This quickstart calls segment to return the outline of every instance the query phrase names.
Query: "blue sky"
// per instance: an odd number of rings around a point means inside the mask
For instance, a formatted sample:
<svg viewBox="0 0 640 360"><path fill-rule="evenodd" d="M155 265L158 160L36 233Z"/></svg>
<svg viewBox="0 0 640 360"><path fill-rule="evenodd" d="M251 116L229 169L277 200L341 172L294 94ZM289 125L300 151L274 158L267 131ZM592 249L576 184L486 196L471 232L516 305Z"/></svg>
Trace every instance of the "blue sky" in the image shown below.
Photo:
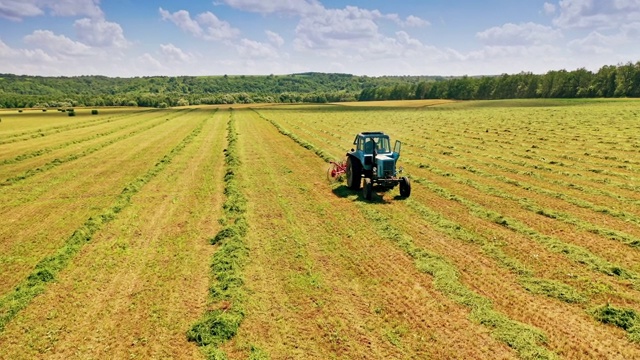
<svg viewBox="0 0 640 360"><path fill-rule="evenodd" d="M349 73L359 75L489 75L524 72L543 73L552 70L585 68L594 72L603 66L640 61L640 0L449 0L358 0L346 1L324 0L216 0L168 1L124 0L0 0L0 73L52 76L99 75L126 77L158 75L286 74L309 71Z"/></svg>

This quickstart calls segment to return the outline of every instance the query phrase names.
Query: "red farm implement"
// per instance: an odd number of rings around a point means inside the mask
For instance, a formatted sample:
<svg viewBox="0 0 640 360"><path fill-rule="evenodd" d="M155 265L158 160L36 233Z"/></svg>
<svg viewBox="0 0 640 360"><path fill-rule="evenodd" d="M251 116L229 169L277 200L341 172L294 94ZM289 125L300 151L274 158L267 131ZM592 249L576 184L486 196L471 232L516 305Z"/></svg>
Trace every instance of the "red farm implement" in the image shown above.
<svg viewBox="0 0 640 360"><path fill-rule="evenodd" d="M338 161L340 162L332 161L331 160L327 171L327 178L330 182L334 182L341 178L345 173L346 171L347 165L346 160L342 161Z"/></svg>

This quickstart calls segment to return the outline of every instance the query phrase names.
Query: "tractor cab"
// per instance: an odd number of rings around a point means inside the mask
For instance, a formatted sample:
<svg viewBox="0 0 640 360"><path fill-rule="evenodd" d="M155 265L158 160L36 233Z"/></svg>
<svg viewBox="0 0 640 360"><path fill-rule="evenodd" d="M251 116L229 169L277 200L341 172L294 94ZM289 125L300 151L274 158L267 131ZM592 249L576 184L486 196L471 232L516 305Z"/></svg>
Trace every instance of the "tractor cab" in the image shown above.
<svg viewBox="0 0 640 360"><path fill-rule="evenodd" d="M353 144L355 148L351 153L361 160L364 171L370 171L378 158L385 161L384 157L393 159L395 166L395 162L399 157L400 146L400 141L397 141L392 152L390 141L390 137L382 132L362 132L355 137Z"/></svg>

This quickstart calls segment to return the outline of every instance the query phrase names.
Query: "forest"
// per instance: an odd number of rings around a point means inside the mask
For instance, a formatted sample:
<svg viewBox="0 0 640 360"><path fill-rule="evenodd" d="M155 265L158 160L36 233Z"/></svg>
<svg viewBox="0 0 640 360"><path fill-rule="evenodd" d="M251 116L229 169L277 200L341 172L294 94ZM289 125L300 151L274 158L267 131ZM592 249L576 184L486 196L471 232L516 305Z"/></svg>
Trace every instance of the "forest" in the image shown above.
<svg viewBox="0 0 640 360"><path fill-rule="evenodd" d="M257 76L239 75L115 78L100 76L52 77L0 74L0 108L17 108L87 106L134 106L159 108L205 104L260 103L319 103L355 101L430 99L479 100L523 98L553 98L640 97L640 62L630 63L604 66L595 72L582 68L571 71L556 70L541 74L526 72L493 76L389 76L375 77L330 73L307 73Z"/></svg>

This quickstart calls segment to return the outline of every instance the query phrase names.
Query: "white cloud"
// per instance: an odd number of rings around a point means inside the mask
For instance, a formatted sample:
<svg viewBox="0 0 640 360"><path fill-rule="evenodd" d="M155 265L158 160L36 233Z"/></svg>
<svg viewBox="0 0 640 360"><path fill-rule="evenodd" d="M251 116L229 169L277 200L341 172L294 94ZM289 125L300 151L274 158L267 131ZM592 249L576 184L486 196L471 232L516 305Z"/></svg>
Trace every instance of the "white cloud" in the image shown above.
<svg viewBox="0 0 640 360"><path fill-rule="evenodd" d="M18 21L25 17L30 17L42 15L44 14L43 10L34 4L20 0L2 0L0 3L0 16L14 21Z"/></svg>
<svg viewBox="0 0 640 360"><path fill-rule="evenodd" d="M170 43L168 44L160 44L160 52L164 57L167 62L178 63L187 63L193 61L194 55L185 52L181 49Z"/></svg>
<svg viewBox="0 0 640 360"><path fill-rule="evenodd" d="M180 10L172 14L169 12L161 8L158 9L163 20L168 20L172 22L176 25L182 30L195 36L202 36L202 29L197 21L193 20L190 16L189 12L185 10Z"/></svg>
<svg viewBox="0 0 640 360"><path fill-rule="evenodd" d="M285 42L283 38L278 34L274 32L267 30L265 32L270 42L274 44L276 46L280 47L285 44L283 43Z"/></svg>
<svg viewBox="0 0 640 360"><path fill-rule="evenodd" d="M569 42L568 45L571 50L578 53L607 54L611 54L622 51L618 49L633 48L640 38L640 22L628 24L622 25L617 33L605 34L597 30L590 33L585 37L581 39L576 39Z"/></svg>
<svg viewBox="0 0 640 360"><path fill-rule="evenodd" d="M614 28L621 24L640 20L640 0L561 0L559 3L559 15L553 20L554 25L564 28Z"/></svg>
<svg viewBox="0 0 640 360"><path fill-rule="evenodd" d="M187 10L181 10L171 13L161 8L159 10L162 20L168 20L172 22L184 31L191 34L196 37L202 38L206 40L220 40L234 38L241 32L237 29L232 27L228 22L221 20L214 14L210 12L201 13L193 20Z"/></svg>
<svg viewBox="0 0 640 360"><path fill-rule="evenodd" d="M112 22L105 21L104 19L96 19L84 18L79 20L75 21L74 26L79 40L92 46L101 47L109 47L124 48L130 45L124 36L123 30L119 24Z"/></svg>
<svg viewBox="0 0 640 360"><path fill-rule="evenodd" d="M337 47L347 47L353 45L357 42L373 41L378 35L378 26L373 19L380 17L379 13L363 10L356 7L349 6L344 9L328 9L317 15L302 18L297 26L296 31L297 36L296 43L297 47L303 49L325 49Z"/></svg>
<svg viewBox="0 0 640 360"><path fill-rule="evenodd" d="M530 23L518 24L508 23L498 27L493 27L481 32L477 33L476 37L487 45L509 46L530 45L537 45L552 42L562 37L562 34L559 30L546 26L529 22Z"/></svg>
<svg viewBox="0 0 640 360"><path fill-rule="evenodd" d="M429 22L418 17L411 15L406 18L406 19L404 23L404 26L411 27L421 27L426 26L430 24Z"/></svg>
<svg viewBox="0 0 640 360"><path fill-rule="evenodd" d="M545 2L543 6L543 10L545 14L554 14L556 11L556 6L553 4L546 2Z"/></svg>
<svg viewBox="0 0 640 360"><path fill-rule="evenodd" d="M302 16L313 14L324 11L324 8L320 2L316 0L272 0L268 1L260 0L221 0L226 4L234 8L244 11L261 13L265 14L272 13L277 13Z"/></svg>
<svg viewBox="0 0 640 360"><path fill-rule="evenodd" d="M204 12L206 13L199 14L197 18L198 23L205 26L205 33L204 38L208 40L217 40L228 39L236 37L241 32L237 29L232 27L228 22L220 20L217 16L210 12Z"/></svg>
<svg viewBox="0 0 640 360"><path fill-rule="evenodd" d="M586 38L573 40L568 43L568 47L573 51L578 53L597 54L606 54L614 52L610 46L612 38L608 36L603 35L597 31L593 31Z"/></svg>
<svg viewBox="0 0 640 360"><path fill-rule="evenodd" d="M161 62L156 59L148 53L144 53L143 55L139 56L136 60L138 67L145 69L147 74L151 74L160 73L166 69L161 63Z"/></svg>
<svg viewBox="0 0 640 360"><path fill-rule="evenodd" d="M36 30L30 35L25 36L24 41L28 44L41 48L47 49L56 54L68 56L86 56L91 55L91 47L79 42L74 41L63 35L56 35L52 32L48 30Z"/></svg>
<svg viewBox="0 0 640 360"><path fill-rule="evenodd" d="M99 0L0 0L0 16L12 20L17 21L27 17L31 17L44 15L46 9L51 15L58 16L78 16L103 17L104 15L99 6Z"/></svg>
<svg viewBox="0 0 640 360"><path fill-rule="evenodd" d="M242 39L235 45L236 49L241 56L247 58L255 58L260 59L271 58L275 58L279 57L278 53L274 47L268 44L263 43L247 39Z"/></svg>

